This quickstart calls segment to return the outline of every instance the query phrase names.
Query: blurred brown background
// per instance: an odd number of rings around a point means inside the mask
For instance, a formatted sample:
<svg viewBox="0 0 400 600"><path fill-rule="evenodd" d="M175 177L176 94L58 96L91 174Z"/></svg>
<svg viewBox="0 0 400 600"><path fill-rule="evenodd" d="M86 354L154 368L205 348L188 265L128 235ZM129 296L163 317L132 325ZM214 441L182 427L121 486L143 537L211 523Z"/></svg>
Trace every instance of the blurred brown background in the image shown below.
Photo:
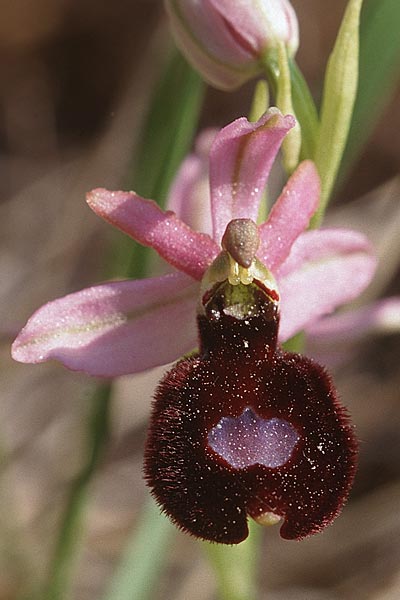
<svg viewBox="0 0 400 600"><path fill-rule="evenodd" d="M124 187L134 152L138 132L168 36L161 3L154 0L119 0L111 3L92 0L18 0L0 3L0 309L1 313L0 492L0 600L14 599L45 575L69 485L83 463L91 381L83 375L71 373L54 364L34 366L14 364L9 357L9 342L29 315L45 301L99 281L103 276L106 250L111 233L85 206L84 192L97 186ZM283 542L276 528L265 533L261 573L265 597L286 600L364 599L394 600L400 597L400 412L399 335L363 339L335 369L336 384L354 419L361 442L360 468L351 500L340 518L324 534L300 543ZM111 445L91 489L87 522L73 586L74 600L100 599L124 545L134 527L147 493L141 474L142 452L152 390L160 371L133 378L121 378L116 387ZM369 231L383 260L379 274L366 298L399 292L400 161L400 93L396 94L346 184L337 195L330 222ZM300 20L301 42L298 61L318 99L324 70L346 1L292 0ZM197 543L178 532L166 572L161 576L157 600L211 600L215 593L213 579ZM252 88L250 84L232 95L209 90L200 124L221 126L248 111Z"/></svg>

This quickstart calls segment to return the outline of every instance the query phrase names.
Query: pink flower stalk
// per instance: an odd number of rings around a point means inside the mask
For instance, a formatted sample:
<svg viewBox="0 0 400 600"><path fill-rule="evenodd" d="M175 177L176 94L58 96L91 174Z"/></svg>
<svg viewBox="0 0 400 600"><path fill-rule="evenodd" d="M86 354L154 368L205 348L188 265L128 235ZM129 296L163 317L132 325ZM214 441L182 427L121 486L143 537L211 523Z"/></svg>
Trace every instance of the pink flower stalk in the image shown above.
<svg viewBox="0 0 400 600"><path fill-rule="evenodd" d="M176 42L191 64L202 74L205 79L218 88L228 90L239 86L249 79L261 71L261 59L265 52L276 47L279 42L284 42L291 56L296 52L298 45L298 24L295 12L288 0L166 0L165 3Z"/></svg>
<svg viewBox="0 0 400 600"><path fill-rule="evenodd" d="M95 286L50 302L33 314L12 345L12 356L20 362L35 363L56 359L69 368L97 376L112 377L141 371L171 362L197 346L195 311L200 289L200 282L206 270L221 250L221 240L227 225L233 219L257 219L260 200L271 167L284 136L294 124L292 116L282 116L277 109L272 109L255 124L242 117L221 130L215 139L210 152L210 184L212 235L194 230L171 211L163 211L152 201L143 199L133 192L112 192L98 188L87 195L88 204L95 212L142 244L154 248L177 272L143 280L110 282ZM319 201L319 179L312 161L304 161L293 173L265 222L258 226L260 241L257 257L276 276L281 298L280 344L338 307L358 296L371 280L376 264L369 242L361 233L345 229L305 230ZM176 195L184 184L185 172L174 186Z"/></svg>

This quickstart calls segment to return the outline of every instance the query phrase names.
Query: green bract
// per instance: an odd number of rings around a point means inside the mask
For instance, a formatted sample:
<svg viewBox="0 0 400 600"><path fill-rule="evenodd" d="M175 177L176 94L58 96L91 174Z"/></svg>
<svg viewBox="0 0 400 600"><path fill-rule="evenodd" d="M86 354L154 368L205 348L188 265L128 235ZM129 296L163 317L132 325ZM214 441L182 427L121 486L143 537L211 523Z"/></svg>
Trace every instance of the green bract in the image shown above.
<svg viewBox="0 0 400 600"><path fill-rule="evenodd" d="M314 218L316 224L320 221L332 190L348 136L358 83L359 47L359 23L362 0L350 0L347 7L337 38L333 51L329 59L324 86L320 131L318 136L315 160L321 179L321 200L319 208Z"/></svg>

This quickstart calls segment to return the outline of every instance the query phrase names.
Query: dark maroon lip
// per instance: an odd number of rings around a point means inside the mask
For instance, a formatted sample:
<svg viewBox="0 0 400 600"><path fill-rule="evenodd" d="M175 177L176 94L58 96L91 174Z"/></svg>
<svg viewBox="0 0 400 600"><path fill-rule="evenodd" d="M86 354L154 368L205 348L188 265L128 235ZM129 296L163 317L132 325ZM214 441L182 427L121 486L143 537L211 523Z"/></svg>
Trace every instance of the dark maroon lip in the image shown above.
<svg viewBox="0 0 400 600"><path fill-rule="evenodd" d="M356 470L357 441L345 410L340 403L331 378L321 366L302 355L284 352L277 347L279 315L276 305L257 286L251 290L250 312L245 319L226 314L224 287L219 285L209 299L204 314L198 317L200 353L177 364L164 378L156 392L145 455L145 475L153 495L162 508L181 529L203 539L228 544L237 543L248 537L247 516L260 520L268 512L282 517L281 536L287 539L299 539L320 531L336 517L347 498Z"/></svg>

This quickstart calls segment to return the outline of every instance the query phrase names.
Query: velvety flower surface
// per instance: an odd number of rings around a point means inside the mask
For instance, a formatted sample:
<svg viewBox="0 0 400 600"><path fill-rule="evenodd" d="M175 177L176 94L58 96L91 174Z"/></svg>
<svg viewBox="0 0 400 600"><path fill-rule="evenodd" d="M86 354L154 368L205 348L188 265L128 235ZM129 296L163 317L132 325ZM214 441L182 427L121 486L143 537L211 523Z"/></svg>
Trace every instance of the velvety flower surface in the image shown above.
<svg viewBox="0 0 400 600"><path fill-rule="evenodd" d="M345 411L340 404L330 377L320 365L301 355L283 352L276 347L279 318L277 303L256 280L241 291L247 302L232 300L232 286L228 283L219 285L203 298L204 309L199 315L200 353L178 363L166 376L157 390L146 449L146 477L156 499L180 528L206 540L229 544L241 542L248 534L247 515L266 526L283 520L280 535L287 539L299 539L320 531L335 518L347 497L355 473L357 443Z"/></svg>
<svg viewBox="0 0 400 600"><path fill-rule="evenodd" d="M241 118L222 129L213 142L210 153L210 186L212 233L202 233L194 230L174 212L161 210L154 202L142 198L133 192L115 192L99 189L88 194L88 205L98 214L144 245L150 246L179 272L145 280L104 283L50 302L34 313L13 344L12 354L17 361L37 363L55 358L71 369L84 371L92 375L110 377L137 372L173 361L197 346L195 311L203 274L221 250L220 242L227 225L232 219L245 218L256 222L262 193L271 167L284 136L294 123L293 117L282 115L274 108L255 124ZM367 239L359 233L345 229L305 230L318 202L319 180L313 163L305 160L294 172L275 204L267 220L258 227L260 243L256 256L276 275L281 297L281 321L278 341L283 342L340 305L358 296L369 283L375 268L375 259ZM186 178L187 203L198 202L198 194L192 194L194 182ZM181 192L187 171L181 173L174 187L176 193Z"/></svg>

